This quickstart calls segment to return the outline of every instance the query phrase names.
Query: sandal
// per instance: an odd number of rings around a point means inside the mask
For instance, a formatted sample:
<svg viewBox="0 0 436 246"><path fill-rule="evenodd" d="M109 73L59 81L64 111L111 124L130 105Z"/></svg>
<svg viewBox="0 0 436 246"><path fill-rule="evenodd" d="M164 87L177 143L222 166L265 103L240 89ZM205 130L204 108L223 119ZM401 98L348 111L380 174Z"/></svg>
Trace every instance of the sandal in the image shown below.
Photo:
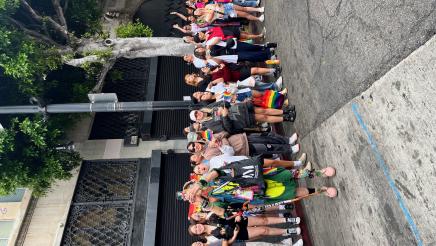
<svg viewBox="0 0 436 246"><path fill-rule="evenodd" d="M333 198L337 197L338 192L336 188L334 187L322 187L321 190L325 196L326 195L328 197Z"/></svg>
<svg viewBox="0 0 436 246"><path fill-rule="evenodd" d="M324 169L320 170L322 175L322 177L327 178L327 177L331 177L335 176L336 172L336 169L332 167L325 167L327 168L322 168Z"/></svg>

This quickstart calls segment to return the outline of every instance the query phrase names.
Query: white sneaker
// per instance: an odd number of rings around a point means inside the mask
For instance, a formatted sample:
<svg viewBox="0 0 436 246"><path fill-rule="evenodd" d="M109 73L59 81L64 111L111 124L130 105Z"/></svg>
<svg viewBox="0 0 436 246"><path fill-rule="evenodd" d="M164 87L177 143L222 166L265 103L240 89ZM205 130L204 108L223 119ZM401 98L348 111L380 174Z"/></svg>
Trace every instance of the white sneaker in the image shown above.
<svg viewBox="0 0 436 246"><path fill-rule="evenodd" d="M286 218L286 222L294 224L300 224L301 220L300 217L295 217L293 218Z"/></svg>
<svg viewBox="0 0 436 246"><path fill-rule="evenodd" d="M301 234L301 230L300 227L296 227L294 228L288 228L287 230L287 234L290 235L299 235Z"/></svg>
<svg viewBox="0 0 436 246"><path fill-rule="evenodd" d="M304 240L300 239L298 241L293 244L293 246L303 246L303 241Z"/></svg>
<svg viewBox="0 0 436 246"><path fill-rule="evenodd" d="M259 7L258 10L258 12L263 13L264 13L264 7Z"/></svg>
<svg viewBox="0 0 436 246"><path fill-rule="evenodd" d="M301 165L304 165L306 161L307 156L306 153L302 153L302 154L298 160L299 161L303 164Z"/></svg>
<svg viewBox="0 0 436 246"><path fill-rule="evenodd" d="M298 139L298 135L299 134L295 133L289 138L289 144L294 145L292 144L296 144L295 143Z"/></svg>
<svg viewBox="0 0 436 246"><path fill-rule="evenodd" d="M300 150L300 144L295 144L297 145L293 145L291 148L293 154L298 153Z"/></svg>
<svg viewBox="0 0 436 246"><path fill-rule="evenodd" d="M310 161L309 160L306 164L306 166L301 170L307 170L308 171L312 170L312 165Z"/></svg>
<svg viewBox="0 0 436 246"><path fill-rule="evenodd" d="M287 238L283 240L280 242L280 245L292 245L292 238Z"/></svg>
<svg viewBox="0 0 436 246"><path fill-rule="evenodd" d="M283 79L281 75L276 81L275 84L277 88L277 90L281 91L283 87Z"/></svg>
<svg viewBox="0 0 436 246"><path fill-rule="evenodd" d="M260 4L260 0L257 0L256 2L256 6L259 6Z"/></svg>
<svg viewBox="0 0 436 246"><path fill-rule="evenodd" d="M262 14L259 18L258 16L258 20L261 22L264 22L264 17L265 19L264 14Z"/></svg>

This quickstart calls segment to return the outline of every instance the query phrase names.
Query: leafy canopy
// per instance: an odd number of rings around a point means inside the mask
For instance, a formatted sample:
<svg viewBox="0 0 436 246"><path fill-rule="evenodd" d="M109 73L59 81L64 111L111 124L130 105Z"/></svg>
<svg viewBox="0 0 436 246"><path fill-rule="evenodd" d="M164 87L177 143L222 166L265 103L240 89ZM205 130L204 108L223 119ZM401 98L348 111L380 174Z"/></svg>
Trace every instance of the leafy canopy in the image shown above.
<svg viewBox="0 0 436 246"><path fill-rule="evenodd" d="M17 119L12 120L11 126L0 131L0 195L4 195L13 192L16 188L25 187L31 188L36 196L44 195L51 186L54 181L58 179L67 179L71 177L71 170L80 165L80 158L78 153L70 151L56 149L60 139L61 133L58 129L53 129L40 119L34 119L26 118L21 121Z"/></svg>
<svg viewBox="0 0 436 246"><path fill-rule="evenodd" d="M137 18L136 22L130 22L126 24L120 25L116 30L117 37L121 38L142 37L152 37L153 33L152 29L148 26L147 26L142 23Z"/></svg>

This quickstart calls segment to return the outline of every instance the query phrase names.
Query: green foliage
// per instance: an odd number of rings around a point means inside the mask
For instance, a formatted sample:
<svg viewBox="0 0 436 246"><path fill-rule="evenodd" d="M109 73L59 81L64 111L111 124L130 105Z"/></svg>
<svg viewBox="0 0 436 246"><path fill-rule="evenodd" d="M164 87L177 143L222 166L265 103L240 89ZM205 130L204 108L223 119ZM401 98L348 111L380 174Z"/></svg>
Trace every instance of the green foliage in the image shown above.
<svg viewBox="0 0 436 246"><path fill-rule="evenodd" d="M4 195L13 192L16 188L25 187L31 188L36 196L44 195L55 181L61 179L68 179L71 175L71 171L80 164L81 159L78 153L74 152L56 149L59 143L61 131L52 128L40 119L32 119L26 118L23 120L13 119L9 127L0 132L0 162L1 166L0 173L0 195Z"/></svg>
<svg viewBox="0 0 436 246"><path fill-rule="evenodd" d="M81 68L86 72L88 79L96 78L100 73L103 66L104 65L98 62L86 62L81 65Z"/></svg>
<svg viewBox="0 0 436 246"><path fill-rule="evenodd" d="M102 50L92 51L86 52L85 51L84 56L89 56L94 55L98 57L98 58L102 60L106 60L112 57L112 55L113 49L109 48L108 49Z"/></svg>
<svg viewBox="0 0 436 246"><path fill-rule="evenodd" d="M37 81L42 81L48 72L57 68L62 64L62 59L58 52L54 48L30 39L19 32L12 29L7 30L6 28L0 26L0 67L4 69L4 74L13 78L18 81L20 90L25 93L31 95L40 95L42 91L41 84Z"/></svg>
<svg viewBox="0 0 436 246"><path fill-rule="evenodd" d="M19 7L20 3L20 0L0 0L0 12L11 12L15 11L15 9Z"/></svg>
<svg viewBox="0 0 436 246"><path fill-rule="evenodd" d="M99 0L70 0L65 16L67 20L70 29L78 36L89 35L89 37L94 36L94 34L101 33L102 31L101 21L102 15L102 7Z"/></svg>
<svg viewBox="0 0 436 246"><path fill-rule="evenodd" d="M116 30L117 37L121 38L140 37L152 37L153 35L153 31L150 27L143 24L138 20L135 21L137 22L132 23L132 22L122 25L119 26Z"/></svg>

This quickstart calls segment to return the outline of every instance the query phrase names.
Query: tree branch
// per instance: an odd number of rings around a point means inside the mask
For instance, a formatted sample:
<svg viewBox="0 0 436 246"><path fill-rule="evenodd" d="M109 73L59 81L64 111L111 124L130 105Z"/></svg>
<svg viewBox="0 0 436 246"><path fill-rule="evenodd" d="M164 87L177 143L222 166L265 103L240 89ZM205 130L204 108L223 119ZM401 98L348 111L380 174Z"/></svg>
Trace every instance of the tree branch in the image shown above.
<svg viewBox="0 0 436 246"><path fill-rule="evenodd" d="M68 30L67 25L67 23L62 9L60 5L59 0L52 0L52 3L59 19L61 25L67 30Z"/></svg>
<svg viewBox="0 0 436 246"><path fill-rule="evenodd" d="M65 0L63 9L64 11L65 12L66 12L68 7L69 1L70 0Z"/></svg>
<svg viewBox="0 0 436 246"><path fill-rule="evenodd" d="M101 58L100 58L96 55L89 55L91 56L82 57L84 58L72 59L64 62L64 63L75 67L79 67L86 63L98 62L102 62L105 60Z"/></svg>
<svg viewBox="0 0 436 246"><path fill-rule="evenodd" d="M59 44L49 37L50 36L43 35L38 32L31 30L27 28L20 22L10 17L8 17L9 21L13 24L19 28L24 32L30 36L44 43L48 43L55 46L60 47L62 47L63 46Z"/></svg>
<svg viewBox="0 0 436 246"><path fill-rule="evenodd" d="M21 0L22 5L30 14L34 19L41 23L43 23L45 19L46 20L50 23L53 28L57 31L67 40L69 40L69 35L68 30L59 24L50 17L49 16L43 17L38 14L30 5L26 0Z"/></svg>

